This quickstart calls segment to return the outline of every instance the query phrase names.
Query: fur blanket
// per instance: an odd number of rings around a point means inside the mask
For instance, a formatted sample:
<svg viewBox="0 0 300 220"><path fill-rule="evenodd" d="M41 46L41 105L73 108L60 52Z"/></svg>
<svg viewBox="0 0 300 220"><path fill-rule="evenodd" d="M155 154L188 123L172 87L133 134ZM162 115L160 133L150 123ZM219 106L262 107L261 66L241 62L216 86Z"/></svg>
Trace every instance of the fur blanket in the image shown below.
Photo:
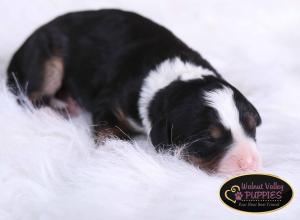
<svg viewBox="0 0 300 220"><path fill-rule="evenodd" d="M192 0L180 1L123 1L119 0L95 1L50 0L46 1L5 1L0 1L1 17L0 71L3 73L0 82L0 219L10 220L65 219L221 219L298 219L300 214L300 201L298 192L300 188L300 102L300 61L300 30L300 4L296 1L288 0L283 2L278 0L264 1L196 1ZM258 146L263 158L263 172L275 174L287 180L294 189L295 195L291 203L283 209L267 214L245 214L225 207L219 198L218 192L225 178L210 176L174 156L156 153L144 137L137 138L133 144L117 140L110 140L100 146L95 146L90 134L88 115L66 120L47 108L36 110L30 106L26 109L19 107L4 85L4 75L8 60L14 51L35 28L57 15L72 10L94 9L112 7L133 10L151 18L169 28L192 47L201 52L225 77L229 81L242 91L258 109L264 122L258 130Z"/></svg>

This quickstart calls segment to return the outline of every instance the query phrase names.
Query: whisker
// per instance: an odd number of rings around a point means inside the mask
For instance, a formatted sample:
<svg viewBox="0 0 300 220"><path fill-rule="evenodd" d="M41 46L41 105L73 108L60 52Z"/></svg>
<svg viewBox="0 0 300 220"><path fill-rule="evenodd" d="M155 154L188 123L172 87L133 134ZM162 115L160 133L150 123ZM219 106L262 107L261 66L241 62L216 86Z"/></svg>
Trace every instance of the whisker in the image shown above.
<svg viewBox="0 0 300 220"><path fill-rule="evenodd" d="M135 143L135 140L132 138L125 132L119 127L118 126L114 126L121 131L132 143Z"/></svg>

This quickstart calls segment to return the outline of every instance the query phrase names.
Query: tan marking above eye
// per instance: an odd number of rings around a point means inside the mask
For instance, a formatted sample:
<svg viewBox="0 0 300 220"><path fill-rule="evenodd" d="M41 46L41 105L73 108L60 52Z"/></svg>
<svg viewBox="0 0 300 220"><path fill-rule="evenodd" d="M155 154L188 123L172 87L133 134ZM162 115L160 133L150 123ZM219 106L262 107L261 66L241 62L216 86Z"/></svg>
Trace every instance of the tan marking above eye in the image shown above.
<svg viewBox="0 0 300 220"><path fill-rule="evenodd" d="M213 138L217 139L222 137L223 135L223 129L221 127L215 126L211 126L209 130L210 130L210 133Z"/></svg>
<svg viewBox="0 0 300 220"><path fill-rule="evenodd" d="M257 125L256 121L254 117L255 116L249 115L247 115L246 118L246 124L249 129L254 129Z"/></svg>

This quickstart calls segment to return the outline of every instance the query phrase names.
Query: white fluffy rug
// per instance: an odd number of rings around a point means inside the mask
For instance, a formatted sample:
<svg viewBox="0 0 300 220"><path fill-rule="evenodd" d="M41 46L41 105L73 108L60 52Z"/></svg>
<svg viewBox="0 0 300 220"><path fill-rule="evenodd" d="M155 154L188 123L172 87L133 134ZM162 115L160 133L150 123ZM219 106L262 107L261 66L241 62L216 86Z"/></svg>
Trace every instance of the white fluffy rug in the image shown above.
<svg viewBox="0 0 300 220"><path fill-rule="evenodd" d="M244 92L249 99L256 105L262 116L263 124L258 131L258 146L263 158L264 172L275 174L286 180L293 186L295 193L294 199L287 207L269 214L245 214L225 207L219 199L218 190L225 179L209 176L188 164L172 156L157 154L145 139L141 138L134 145L116 140L112 140L96 149L89 133L88 121L83 117L67 121L62 119L49 109L34 111L30 109L23 109L18 106L2 82L0 88L0 219L10 220L61 219L173 219L295 219L299 219L300 211L300 200L299 196L300 184L300 56L300 4L296 1L263 0L253 1L203 1L193 0L177 1L173 0L163 1L125 1L118 0L96 1L46 0L16 1L1 0L0 69L3 74L12 53L35 28L51 18L66 11L92 8L115 7L137 11L167 26L191 46L198 50L231 82Z"/></svg>

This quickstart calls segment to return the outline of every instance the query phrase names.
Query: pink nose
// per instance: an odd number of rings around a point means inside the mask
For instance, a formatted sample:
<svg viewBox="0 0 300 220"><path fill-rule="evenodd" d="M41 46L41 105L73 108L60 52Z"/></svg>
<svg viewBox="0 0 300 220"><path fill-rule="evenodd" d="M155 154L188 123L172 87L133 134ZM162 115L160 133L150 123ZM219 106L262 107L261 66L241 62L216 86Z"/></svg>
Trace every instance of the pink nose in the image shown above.
<svg viewBox="0 0 300 220"><path fill-rule="evenodd" d="M239 160L238 160L237 164L240 169L246 171L256 170L258 167L259 163L257 159L258 158L256 158L252 156L247 156L249 157L242 158Z"/></svg>
<svg viewBox="0 0 300 220"><path fill-rule="evenodd" d="M261 162L260 156L259 155L257 151L252 147L245 145L239 145L231 151L226 155L224 157L220 162L218 167L218 171L221 173L232 174L253 171L255 171L259 169Z"/></svg>

